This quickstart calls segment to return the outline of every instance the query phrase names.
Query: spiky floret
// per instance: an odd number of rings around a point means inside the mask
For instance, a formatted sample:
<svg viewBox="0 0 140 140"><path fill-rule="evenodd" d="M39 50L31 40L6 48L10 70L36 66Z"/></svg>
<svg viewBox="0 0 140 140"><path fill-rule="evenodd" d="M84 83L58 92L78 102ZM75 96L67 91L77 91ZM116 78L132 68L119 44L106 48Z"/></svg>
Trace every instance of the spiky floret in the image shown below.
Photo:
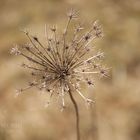
<svg viewBox="0 0 140 140"><path fill-rule="evenodd" d="M27 59L30 63L29 65L24 63L23 62L22 67L32 70L31 74L35 79L34 81L29 83L28 87L18 90L18 94L23 92L28 89L33 87L37 87L41 90L46 90L50 95L50 99L54 95L60 96L62 100L62 107L65 108L65 95L69 93L70 88L79 94L83 98L85 102L89 104L94 102L92 100L87 98L81 93L80 89L80 85L83 81L90 86L94 86L94 81L92 81L91 75L107 76L107 69L102 66L100 62L104 56L104 53L98 52L93 54L93 47L90 46L92 42L97 38L102 37L102 29L96 20L93 24L91 28L85 34L80 33L84 28L80 25L76 26L73 32L73 36L71 42L67 37L69 26L73 19L78 18L78 13L72 10L68 14L68 18L62 37L58 37L57 27L53 25L50 29L51 33L48 33L48 28L49 27L45 26L45 32L47 44L43 44L38 37L32 36L28 31L24 30L25 35L26 35L30 42L30 43L26 44L22 46L17 46L11 49L11 53L16 55L20 55Z"/></svg>

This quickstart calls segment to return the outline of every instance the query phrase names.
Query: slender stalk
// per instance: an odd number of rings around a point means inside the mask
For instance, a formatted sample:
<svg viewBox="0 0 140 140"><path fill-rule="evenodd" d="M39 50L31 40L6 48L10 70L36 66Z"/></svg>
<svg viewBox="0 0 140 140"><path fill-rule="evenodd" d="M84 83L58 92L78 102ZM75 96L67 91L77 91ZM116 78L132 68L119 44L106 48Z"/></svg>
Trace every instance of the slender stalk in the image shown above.
<svg viewBox="0 0 140 140"><path fill-rule="evenodd" d="M74 106L76 115L76 130L77 136L77 140L80 140L80 134L79 121L80 121L79 118L79 111L78 106L72 94L72 92L70 88L69 87L69 92L70 98Z"/></svg>

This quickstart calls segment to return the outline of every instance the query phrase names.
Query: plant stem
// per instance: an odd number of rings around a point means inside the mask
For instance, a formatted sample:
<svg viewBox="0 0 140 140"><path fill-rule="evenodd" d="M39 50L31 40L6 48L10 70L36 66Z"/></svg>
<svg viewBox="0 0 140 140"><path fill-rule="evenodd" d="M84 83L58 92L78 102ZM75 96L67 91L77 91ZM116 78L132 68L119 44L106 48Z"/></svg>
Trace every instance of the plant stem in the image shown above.
<svg viewBox="0 0 140 140"><path fill-rule="evenodd" d="M74 106L76 115L76 128L77 136L77 140L80 140L80 135L79 122L79 111L78 106L73 96L70 88L69 87L69 92L70 98Z"/></svg>

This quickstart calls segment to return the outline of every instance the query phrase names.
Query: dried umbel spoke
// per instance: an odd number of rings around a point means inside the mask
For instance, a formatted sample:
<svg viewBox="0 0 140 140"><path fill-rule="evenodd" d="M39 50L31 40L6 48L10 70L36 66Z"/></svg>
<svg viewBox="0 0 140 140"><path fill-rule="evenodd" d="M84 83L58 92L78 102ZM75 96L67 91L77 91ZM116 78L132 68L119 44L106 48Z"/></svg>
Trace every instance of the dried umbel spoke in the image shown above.
<svg viewBox="0 0 140 140"><path fill-rule="evenodd" d="M72 9L67 15L67 21L63 31L62 35L59 35L57 26L55 25L49 27L45 25L45 34L46 42L41 42L39 38L30 34L27 30L23 31L28 39L29 43L21 46L16 46L12 48L10 53L15 55L19 55L25 58L29 61L29 64L23 63L21 67L31 70L31 74L34 79L36 79L36 82L31 83L25 88L19 90L16 92L21 93L24 91L33 87L37 87L39 89L44 91L49 94L50 100L53 96L57 96L61 99L62 111L65 107L65 95L69 95L75 107L76 113L78 118L78 109L72 93L78 93L84 101L89 105L95 102L88 98L83 94L81 92L82 89L80 85L83 83L87 84L87 88L88 86L94 87L95 83L93 80L94 75L101 77L107 77L108 69L102 66L100 61L104 58L104 53L98 52L93 51L92 43L95 39L103 36L102 29L98 22L98 21L93 22L89 30L84 33L83 32L84 27L78 22L78 26L76 25L70 29L71 22L76 18L78 18L78 12ZM72 35L69 40L68 35L69 31L73 31ZM79 132L77 129L77 139L80 140ZM48 101L47 100L46 106L50 105L51 101ZM77 120L77 126L79 121Z"/></svg>

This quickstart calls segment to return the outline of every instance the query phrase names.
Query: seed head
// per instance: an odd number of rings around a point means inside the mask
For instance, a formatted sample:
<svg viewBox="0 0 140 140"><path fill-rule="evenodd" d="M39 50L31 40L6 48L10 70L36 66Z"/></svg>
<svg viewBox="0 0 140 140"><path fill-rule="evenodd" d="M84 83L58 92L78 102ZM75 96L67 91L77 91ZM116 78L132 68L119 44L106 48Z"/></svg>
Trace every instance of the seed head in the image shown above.
<svg viewBox="0 0 140 140"><path fill-rule="evenodd" d="M81 92L81 83L85 83L88 86L94 86L95 82L93 81L94 75L103 76L107 76L107 70L102 66L100 62L104 55L101 51L96 53L93 51L92 42L97 38L102 37L102 30L100 25L95 21L90 29L82 35L78 33L85 28L80 24L73 29L73 33L72 40L68 39L67 34L69 30L70 23L72 22L74 18L78 18L78 14L72 9L68 14L68 21L65 26L63 35L58 38L58 35L56 26L52 26L50 29L51 35L47 32L45 27L46 37L47 42L40 42L39 38L31 35L28 31L23 31L29 40L30 43L21 46L20 49L17 46L11 49L11 54L20 55L27 59L31 63L29 64L22 63L22 67L31 70L31 76L37 80L33 82L29 82L29 85L25 88L18 90L21 93L28 89L33 88L31 87L36 87L41 90L45 90L50 96L50 99L54 95L59 96L62 100L62 107L65 108L65 97L69 92L70 88L81 96L88 105L94 102L90 99L84 96ZM50 104L50 101L47 101L47 105Z"/></svg>

